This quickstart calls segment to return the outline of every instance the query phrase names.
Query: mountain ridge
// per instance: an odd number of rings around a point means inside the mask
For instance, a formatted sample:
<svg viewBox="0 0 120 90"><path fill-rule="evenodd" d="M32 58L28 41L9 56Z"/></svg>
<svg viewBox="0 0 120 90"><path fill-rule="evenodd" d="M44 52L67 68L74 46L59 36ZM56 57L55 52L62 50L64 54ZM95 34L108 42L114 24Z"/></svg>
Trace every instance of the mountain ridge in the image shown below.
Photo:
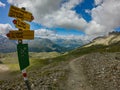
<svg viewBox="0 0 120 90"><path fill-rule="evenodd" d="M92 40L92 42L84 46L85 47L89 47L93 45L107 45L105 46L111 45L120 41L120 32L112 32L110 33L106 36L98 37Z"/></svg>
<svg viewBox="0 0 120 90"><path fill-rule="evenodd" d="M26 40L22 42L24 43L28 43L30 53L31 52L50 52L55 51L60 52L64 52L68 51L73 50L73 49L83 45L84 44L81 40L79 41L75 40L71 40L61 39L51 40L46 38L42 38L38 37L40 38L36 38L33 40L28 41ZM0 52L5 53L15 52L17 50L16 45L17 45L17 41L13 40L8 40L8 38L4 36L0 35Z"/></svg>

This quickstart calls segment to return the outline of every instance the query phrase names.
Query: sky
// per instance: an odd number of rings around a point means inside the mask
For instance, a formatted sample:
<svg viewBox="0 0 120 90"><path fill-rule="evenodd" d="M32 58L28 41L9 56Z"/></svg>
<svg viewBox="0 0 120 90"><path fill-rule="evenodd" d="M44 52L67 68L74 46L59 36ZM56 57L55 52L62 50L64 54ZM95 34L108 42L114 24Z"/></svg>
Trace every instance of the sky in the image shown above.
<svg viewBox="0 0 120 90"><path fill-rule="evenodd" d="M15 18L8 17L8 13L9 11L10 5L14 5L20 8L23 7L25 7L27 11L31 12L33 14L34 18L34 20L28 24L32 25L31 26L31 30L35 30L35 37L39 37L53 39L60 39L58 38L67 39L80 39L84 41L89 41L97 37L107 35L109 32L114 31L120 31L120 0L0 0L0 34L5 35L10 31L8 30L14 30L16 29L12 21Z"/></svg>

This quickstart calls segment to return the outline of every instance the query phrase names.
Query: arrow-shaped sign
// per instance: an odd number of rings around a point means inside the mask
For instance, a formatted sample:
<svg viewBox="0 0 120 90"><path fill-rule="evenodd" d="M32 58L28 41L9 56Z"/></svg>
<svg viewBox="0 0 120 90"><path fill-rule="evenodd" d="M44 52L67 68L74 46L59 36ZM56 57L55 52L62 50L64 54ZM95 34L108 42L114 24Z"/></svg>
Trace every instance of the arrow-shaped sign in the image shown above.
<svg viewBox="0 0 120 90"><path fill-rule="evenodd" d="M7 35L8 38L12 40L26 39L34 39L34 31L27 30L23 31L11 30L13 31L9 31L9 33Z"/></svg>
<svg viewBox="0 0 120 90"><path fill-rule="evenodd" d="M15 19L17 20L13 20L14 25L15 23L16 28L18 28L22 30L29 30L30 29L30 25L25 22L24 22L19 19Z"/></svg>
<svg viewBox="0 0 120 90"><path fill-rule="evenodd" d="M33 14L29 12L17 7L13 6L11 6L9 12L8 16L21 19L21 20L25 20L30 22L35 18L31 15Z"/></svg>

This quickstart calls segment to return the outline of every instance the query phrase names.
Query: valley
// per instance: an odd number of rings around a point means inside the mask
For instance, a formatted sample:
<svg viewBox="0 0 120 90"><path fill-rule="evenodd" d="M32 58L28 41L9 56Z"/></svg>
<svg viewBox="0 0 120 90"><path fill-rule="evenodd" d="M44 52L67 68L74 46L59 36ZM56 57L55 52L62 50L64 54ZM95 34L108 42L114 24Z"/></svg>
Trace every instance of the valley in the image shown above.
<svg viewBox="0 0 120 90"><path fill-rule="evenodd" d="M63 53L74 49L83 45L87 43L87 42L82 41L82 40L66 39L59 39L51 40L51 39L36 37L38 38L34 38L36 39L30 41L26 40L25 39L24 43L28 43L29 45L29 51L32 52L58 52ZM16 46L18 42L14 40L8 40L8 38L2 35L0 35L0 52L3 53L9 53L14 52L18 49L17 48Z"/></svg>

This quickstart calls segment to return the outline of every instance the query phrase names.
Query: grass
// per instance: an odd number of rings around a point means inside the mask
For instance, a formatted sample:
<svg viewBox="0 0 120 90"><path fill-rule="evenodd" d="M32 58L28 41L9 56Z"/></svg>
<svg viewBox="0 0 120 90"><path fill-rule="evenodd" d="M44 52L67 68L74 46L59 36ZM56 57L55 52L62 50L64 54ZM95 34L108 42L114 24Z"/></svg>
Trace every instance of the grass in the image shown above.
<svg viewBox="0 0 120 90"><path fill-rule="evenodd" d="M33 59L41 59L52 58L62 55L60 53L56 52L46 52L38 53L30 52L29 55L30 58Z"/></svg>
<svg viewBox="0 0 120 90"><path fill-rule="evenodd" d="M102 45L95 45L88 47L82 47L78 48L75 50L71 51L66 54L53 58L42 59L38 59L32 60L33 66L32 64L31 68L36 67L41 67L52 63L56 63L56 64L63 61L68 61L76 58L86 54L98 52L102 53L103 52L120 52L120 42L116 43L113 44L108 46Z"/></svg>
<svg viewBox="0 0 120 90"><path fill-rule="evenodd" d="M58 65L56 64L63 61L68 61L76 58L86 54L98 52L120 52L120 42L116 43L115 43L109 46L99 45L95 45L88 47L81 47L74 50L66 53L67 54L61 54L56 52L52 52L48 53L47 52L41 53L30 53L30 64L31 64L28 69L37 69L49 64L54 63L54 65ZM0 54L2 58L6 59L2 61L2 63L8 65L8 66L12 71L17 70L19 70L18 62L17 58L17 54L15 53L11 53L7 54Z"/></svg>
<svg viewBox="0 0 120 90"><path fill-rule="evenodd" d="M5 64L9 67L10 71L19 71L20 70L19 65L18 63L14 64Z"/></svg>
<svg viewBox="0 0 120 90"><path fill-rule="evenodd" d="M89 47L81 47L71 51L64 54L60 54L55 52L49 53L30 53L30 66L26 69L30 72L28 73L38 72L39 69L43 67L50 64L50 67L48 68L57 66L61 64L61 62L66 63L65 65L67 65L67 63L71 60L86 54L98 52L120 52L120 43L116 43L114 44L113 44L109 46L100 45L96 45ZM1 59L3 63L3 64L7 65L10 69L10 72L8 76L17 77L19 75L21 75L21 73L18 62L17 55L16 53L11 53L7 54L0 54L1 57L0 58ZM60 71L55 71L54 69L54 71L47 69L49 70L47 70L43 72L39 71L40 72L36 74L40 76L42 75L42 76L46 75L46 76L52 73L58 72ZM64 85L63 81L65 81L67 77L66 75L69 75L67 74L66 73L70 72L69 71L65 71L65 72L65 76L62 76L58 79L62 80L58 82L62 82ZM45 57L46 55L49 57L43 58L41 57ZM3 58L5 60L2 60ZM34 80L34 77L33 78Z"/></svg>

